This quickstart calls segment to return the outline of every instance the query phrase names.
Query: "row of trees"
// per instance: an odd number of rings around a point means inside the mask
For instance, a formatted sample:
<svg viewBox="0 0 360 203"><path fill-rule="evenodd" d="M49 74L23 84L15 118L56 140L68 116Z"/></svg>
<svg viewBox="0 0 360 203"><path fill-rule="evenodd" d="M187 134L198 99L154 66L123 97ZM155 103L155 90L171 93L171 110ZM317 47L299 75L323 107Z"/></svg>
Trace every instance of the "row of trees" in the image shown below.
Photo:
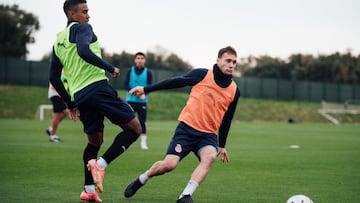
<svg viewBox="0 0 360 203"><path fill-rule="evenodd" d="M0 5L0 57L6 58L7 57L25 59L28 52L27 45L35 42L34 33L40 29L40 23L37 16L20 9L17 4L11 6L7 5ZM149 52L147 53L147 64L149 67L161 69L184 70L189 70L192 66L173 53L171 53L162 49L161 54ZM113 54L111 55L102 50L104 58L113 64L115 64L121 67L130 67L134 62L134 55L123 51L121 54ZM51 53L46 53L42 59L42 61L48 61Z"/></svg>
<svg viewBox="0 0 360 203"><path fill-rule="evenodd" d="M33 35L35 31L39 30L40 24L38 18L34 15L23 10L19 9L18 5L8 6L10 5L0 5L0 44L1 42L0 51L0 57L7 57L24 58L28 52L26 45L30 43L34 43L35 39Z"/></svg>
<svg viewBox="0 0 360 203"><path fill-rule="evenodd" d="M272 58L268 56L264 56L256 58L252 57L242 59L239 67L240 71L243 76L266 78L274 78L290 80L300 80L339 83L355 84L360 82L360 55L356 56L352 55L351 52L345 53L337 53L339 52L329 55L321 55L316 57L312 55L304 55L300 54L292 55L286 61L276 58Z"/></svg>
<svg viewBox="0 0 360 203"><path fill-rule="evenodd" d="M184 71L189 70L192 68L190 64L184 61L174 53L166 52L166 53L162 51L162 53L157 53L149 52L145 53L146 55L146 66L147 66L153 69L162 69L169 70ZM115 64L120 67L131 67L134 63L134 54L128 53L124 51L120 54L108 54L103 50L102 52L103 58L113 64Z"/></svg>
<svg viewBox="0 0 360 203"><path fill-rule="evenodd" d="M252 77L269 78L274 78L290 80L302 80L353 84L360 83L360 56L353 56L349 50L348 54L336 53L327 56L323 55L317 56L297 54L292 55L286 60L265 56L241 58L237 66L237 71L239 75ZM0 57L8 57L25 59L28 52L27 44L36 42L33 34L40 29L40 23L38 19L34 14L26 12L20 9L18 5L9 6L7 5L0 5ZM168 51L161 50L157 53L147 52L147 66L156 69L166 69L186 71L192 68L190 64L184 61L175 54ZM103 49L103 55L106 60L121 67L129 67L133 65L134 53L129 53L125 52L112 54L107 53ZM50 53L44 55L43 60L49 60Z"/></svg>
<svg viewBox="0 0 360 203"><path fill-rule="evenodd" d="M166 53L162 50L161 54L152 52L148 52L144 54L146 54L146 66L152 69L174 70L177 71L189 71L192 67L190 64L184 61L179 57L175 54L168 51ZM108 53L102 48L102 58L110 63L122 68L131 67L134 63L134 57L135 53L129 53L125 51L119 54L117 53L112 54ZM49 61L51 53L47 53L49 54L44 55L41 61Z"/></svg>

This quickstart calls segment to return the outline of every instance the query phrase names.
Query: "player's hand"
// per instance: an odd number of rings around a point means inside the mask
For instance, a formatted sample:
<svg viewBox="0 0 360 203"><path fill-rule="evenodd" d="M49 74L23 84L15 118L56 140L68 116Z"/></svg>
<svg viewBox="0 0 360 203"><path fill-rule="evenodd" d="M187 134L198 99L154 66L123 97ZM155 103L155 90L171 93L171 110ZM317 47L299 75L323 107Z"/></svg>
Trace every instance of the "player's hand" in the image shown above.
<svg viewBox="0 0 360 203"><path fill-rule="evenodd" d="M135 95L139 97L141 99L145 99L145 95L144 88L143 86L137 86L133 88L129 91L130 96L131 95Z"/></svg>
<svg viewBox="0 0 360 203"><path fill-rule="evenodd" d="M68 114L70 119L75 122L76 121L79 114L78 113L78 109L76 108L72 108L74 109L68 109Z"/></svg>
<svg viewBox="0 0 360 203"><path fill-rule="evenodd" d="M141 100L143 100L147 97L145 96L147 95L143 94L137 97Z"/></svg>
<svg viewBox="0 0 360 203"><path fill-rule="evenodd" d="M112 73L112 77L116 78L117 77L120 75L120 69L116 67L114 67L114 72Z"/></svg>
<svg viewBox="0 0 360 203"><path fill-rule="evenodd" d="M226 162L224 161L229 162L229 157L226 149L224 148L219 147L219 150L218 155L220 155L220 159L222 163Z"/></svg>

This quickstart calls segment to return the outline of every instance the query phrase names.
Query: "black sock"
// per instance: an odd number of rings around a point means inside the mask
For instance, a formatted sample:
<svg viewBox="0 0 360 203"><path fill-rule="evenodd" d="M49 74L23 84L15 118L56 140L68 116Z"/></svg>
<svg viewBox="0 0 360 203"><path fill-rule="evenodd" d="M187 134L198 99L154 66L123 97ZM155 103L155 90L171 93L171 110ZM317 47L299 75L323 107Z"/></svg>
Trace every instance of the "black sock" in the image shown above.
<svg viewBox="0 0 360 203"><path fill-rule="evenodd" d="M100 148L90 144L88 144L84 150L83 155L85 180L85 185L89 185L94 184L94 182L90 171L88 171L87 166L88 161L92 159L96 159L97 157L98 152Z"/></svg>
<svg viewBox="0 0 360 203"><path fill-rule="evenodd" d="M121 154L126 150L127 150L130 145L134 142L136 141L136 140L139 136L140 135L131 130L124 130L124 131L118 134L115 138L113 143L104 154L102 157L108 164Z"/></svg>

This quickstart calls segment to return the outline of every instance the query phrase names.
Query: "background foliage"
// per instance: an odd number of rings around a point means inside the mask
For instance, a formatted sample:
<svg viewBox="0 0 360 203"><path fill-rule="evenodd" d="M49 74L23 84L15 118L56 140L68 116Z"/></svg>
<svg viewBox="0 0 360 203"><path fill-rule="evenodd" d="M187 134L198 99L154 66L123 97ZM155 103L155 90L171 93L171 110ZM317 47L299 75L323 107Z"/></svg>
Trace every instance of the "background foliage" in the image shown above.
<svg viewBox="0 0 360 203"><path fill-rule="evenodd" d="M327 56L321 55L316 57L311 55L303 55L301 54L291 55L287 61L276 58L272 58L268 56L264 56L255 58L243 58L239 67L243 75L247 76L265 78L273 78L302 81L311 81L337 83L358 84L360 83L360 56L353 56L350 52L346 53L338 53L338 52Z"/></svg>
<svg viewBox="0 0 360 203"><path fill-rule="evenodd" d="M305 55L300 53L290 55L288 59L284 59L274 58L270 56L258 56L239 57L239 62L237 66L237 75L242 75L251 77L270 78L284 79L289 80L312 81L336 83L356 84L360 84L360 55L356 56L352 55L350 50L346 53L335 53L328 55L321 55L317 56L309 55ZM35 42L34 34L40 27L40 23L35 15L21 10L18 5L8 6L10 5L0 5L0 57L26 58L28 52L27 45ZM193 68L190 64L184 61L176 54L161 48L156 52L147 52L147 66L153 69L162 69L179 70L184 71ZM130 67L133 63L134 53L128 53L124 51L121 53L107 53L103 49L103 55L106 60L121 67ZM45 53L42 61L48 61L51 53Z"/></svg>
<svg viewBox="0 0 360 203"><path fill-rule="evenodd" d="M299 123L330 123L325 119L316 111L321 107L321 103L317 103L294 101L283 101L245 98L240 97L234 117L234 121L261 122L274 122L287 123L289 118L293 118ZM38 87L16 86L0 85L0 118L27 119L39 119L39 104L52 104L47 97L48 87ZM185 92L158 91L160 92L154 92L149 95L148 112L148 120L176 120L186 101L189 95ZM342 114L332 115L342 123L360 123L360 115ZM46 118L51 118L51 111L49 110L45 113ZM123 99L125 95L125 91L121 90L119 94Z"/></svg>
<svg viewBox="0 0 360 203"><path fill-rule="evenodd" d="M20 9L18 5L8 6L10 5L0 5L0 57L7 57L24 58L28 52L27 48L27 44L31 43L35 43L35 39L33 35L40 27L40 23L37 17L33 14Z"/></svg>

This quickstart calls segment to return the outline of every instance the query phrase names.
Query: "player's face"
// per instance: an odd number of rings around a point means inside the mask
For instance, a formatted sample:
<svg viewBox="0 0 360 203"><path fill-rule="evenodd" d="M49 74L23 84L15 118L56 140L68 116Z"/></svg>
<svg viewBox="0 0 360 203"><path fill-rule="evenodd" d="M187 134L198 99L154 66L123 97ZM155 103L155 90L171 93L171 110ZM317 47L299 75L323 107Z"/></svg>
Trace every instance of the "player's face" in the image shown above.
<svg viewBox="0 0 360 203"><path fill-rule="evenodd" d="M88 13L89 10L87 4L85 3L80 3L82 4L78 4L77 8L72 11L70 11L70 14L71 20L76 21L80 23L84 23L89 22L89 19L90 17Z"/></svg>
<svg viewBox="0 0 360 203"><path fill-rule="evenodd" d="M144 56L140 55L137 55L135 58L134 63L135 61L135 66L139 68L143 68L145 65L145 61L146 61Z"/></svg>
<svg viewBox="0 0 360 203"><path fill-rule="evenodd" d="M224 53L221 58L217 58L217 64L223 74L228 75L232 75L236 67L236 56L234 54Z"/></svg>

